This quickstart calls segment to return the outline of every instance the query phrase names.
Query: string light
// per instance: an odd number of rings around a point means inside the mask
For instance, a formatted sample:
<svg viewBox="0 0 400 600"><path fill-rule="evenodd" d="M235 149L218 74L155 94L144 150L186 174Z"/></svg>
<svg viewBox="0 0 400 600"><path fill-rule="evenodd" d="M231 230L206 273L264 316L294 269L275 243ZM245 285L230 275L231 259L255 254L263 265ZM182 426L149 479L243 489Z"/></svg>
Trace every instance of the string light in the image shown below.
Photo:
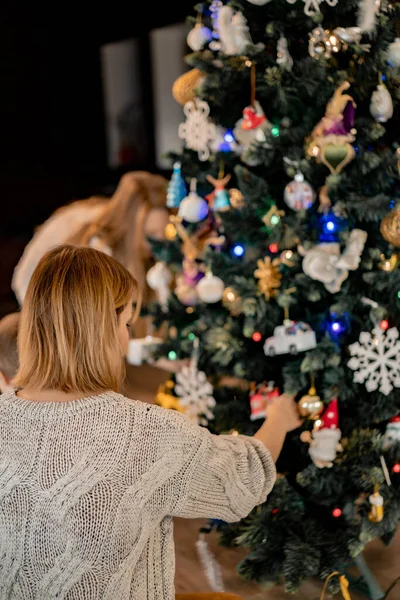
<svg viewBox="0 0 400 600"><path fill-rule="evenodd" d="M225 132L224 137L225 142L230 143L234 142L235 139L233 134L232 129L229 129Z"/></svg>
<svg viewBox="0 0 400 600"><path fill-rule="evenodd" d="M270 512L274 515L275 515L279 512L279 508L275 508Z"/></svg>
<svg viewBox="0 0 400 600"><path fill-rule="evenodd" d="M188 338L190 341L194 341L196 337L196 335L195 334L191 332L191 333L188 334Z"/></svg>
<svg viewBox="0 0 400 600"><path fill-rule="evenodd" d="M278 215L272 215L271 220L271 225L276 225L279 223L279 219L280 220Z"/></svg>
<svg viewBox="0 0 400 600"><path fill-rule="evenodd" d="M340 323L336 322L334 322L333 324L332 322L331 328L334 333L339 333L341 329L341 327Z"/></svg>
<svg viewBox="0 0 400 600"><path fill-rule="evenodd" d="M168 354L168 359L172 361L176 360L177 358L177 353L174 351L170 351Z"/></svg>
<svg viewBox="0 0 400 600"><path fill-rule="evenodd" d="M274 137L279 137L280 133L280 130L278 126L276 125L272 127L271 131L271 135Z"/></svg>
<svg viewBox="0 0 400 600"><path fill-rule="evenodd" d="M236 297L234 293L235 292L230 291L228 293L227 291L226 297L229 302L233 302L234 301Z"/></svg>
<svg viewBox="0 0 400 600"><path fill-rule="evenodd" d="M253 341L256 342L260 342L262 338L262 336L260 332L254 332L252 336Z"/></svg>
<svg viewBox="0 0 400 600"><path fill-rule="evenodd" d="M195 310L194 307L187 307L186 309L186 313L189 314L193 314Z"/></svg>
<svg viewBox="0 0 400 600"><path fill-rule="evenodd" d="M385 331L389 328L389 322L385 319L380 322L380 328Z"/></svg>
<svg viewBox="0 0 400 600"><path fill-rule="evenodd" d="M397 293L397 298L400 299L400 289Z"/></svg>
<svg viewBox="0 0 400 600"><path fill-rule="evenodd" d="M326 229L330 232L334 232L336 229L336 224L332 221L327 221L326 225Z"/></svg>
<svg viewBox="0 0 400 600"><path fill-rule="evenodd" d="M288 260L290 260L293 256L293 252L290 250L288 250L285 254L285 258Z"/></svg>
<svg viewBox="0 0 400 600"><path fill-rule="evenodd" d="M398 463L393 466L392 471L397 474L399 474L400 472L400 464Z"/></svg>
<svg viewBox="0 0 400 600"><path fill-rule="evenodd" d="M279 249L279 247L277 243L272 243L269 245L269 249L271 253L277 253Z"/></svg>
<svg viewBox="0 0 400 600"><path fill-rule="evenodd" d="M233 249L233 252L235 256L239 257L243 256L243 255L245 251L244 247L240 244L236 244Z"/></svg>
<svg viewBox="0 0 400 600"><path fill-rule="evenodd" d="M342 515L342 510L339 508L335 508L332 512L333 517L338 518Z"/></svg>

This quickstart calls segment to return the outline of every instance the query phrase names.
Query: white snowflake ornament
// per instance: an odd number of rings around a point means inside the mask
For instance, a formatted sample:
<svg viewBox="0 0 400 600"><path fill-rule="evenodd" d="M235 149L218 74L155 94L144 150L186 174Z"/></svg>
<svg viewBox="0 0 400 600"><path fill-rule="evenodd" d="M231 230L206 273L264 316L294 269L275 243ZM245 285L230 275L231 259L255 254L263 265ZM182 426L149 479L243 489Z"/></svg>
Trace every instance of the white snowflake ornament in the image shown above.
<svg viewBox="0 0 400 600"><path fill-rule="evenodd" d="M208 381L206 375L203 371L199 371L195 362L192 360L190 366L184 366L181 371L177 374L176 379L175 391L186 416L200 425L207 425L208 421L213 419L213 414L212 410L216 403L213 395L213 387Z"/></svg>
<svg viewBox="0 0 400 600"><path fill-rule="evenodd" d="M353 381L357 383L365 383L367 391L371 392L379 389L382 394L387 395L395 388L400 388L400 349L399 332L396 327L392 327L385 332L380 326L376 326L371 332L360 332L359 341L349 346L349 350L352 356L348 364L349 368L355 371Z"/></svg>
<svg viewBox="0 0 400 600"><path fill-rule="evenodd" d="M210 150L209 145L216 136L216 126L208 120L210 109L208 102L196 99L195 101L190 101L186 103L183 110L187 120L179 125L178 133L179 137L185 141L187 148L198 152L200 161L206 161L210 155Z"/></svg>

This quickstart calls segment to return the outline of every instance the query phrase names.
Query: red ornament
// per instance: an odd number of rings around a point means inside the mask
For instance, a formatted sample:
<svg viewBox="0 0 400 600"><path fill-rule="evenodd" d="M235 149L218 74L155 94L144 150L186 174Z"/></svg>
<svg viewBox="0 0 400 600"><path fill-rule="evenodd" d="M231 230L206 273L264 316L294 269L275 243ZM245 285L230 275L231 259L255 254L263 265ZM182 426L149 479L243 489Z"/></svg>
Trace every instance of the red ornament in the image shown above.
<svg viewBox="0 0 400 600"><path fill-rule="evenodd" d="M249 106L243 110L243 120L241 126L243 130L247 131L257 129L262 123L266 121L265 115L261 114L257 114L253 107Z"/></svg>
<svg viewBox="0 0 400 600"><path fill-rule="evenodd" d="M398 463L393 466L392 471L397 474L399 474L400 472L400 464Z"/></svg>
<svg viewBox="0 0 400 600"><path fill-rule="evenodd" d="M275 254L276 253L278 252L279 248L278 244L276 243L271 243L269 247L270 252Z"/></svg>
<svg viewBox="0 0 400 600"><path fill-rule="evenodd" d="M339 508L335 508L332 513L332 514L335 518L339 518L342 514L342 510Z"/></svg>
<svg viewBox="0 0 400 600"><path fill-rule="evenodd" d="M254 332L252 336L253 341L256 342L260 342L262 338L262 337L261 333L257 332Z"/></svg>
<svg viewBox="0 0 400 600"><path fill-rule="evenodd" d="M329 404L325 411L321 417L321 426L317 429L337 429L339 425L338 406L338 401L335 397Z"/></svg>
<svg viewBox="0 0 400 600"><path fill-rule="evenodd" d="M380 323L380 328L385 331L389 328L389 322L386 320L382 320Z"/></svg>

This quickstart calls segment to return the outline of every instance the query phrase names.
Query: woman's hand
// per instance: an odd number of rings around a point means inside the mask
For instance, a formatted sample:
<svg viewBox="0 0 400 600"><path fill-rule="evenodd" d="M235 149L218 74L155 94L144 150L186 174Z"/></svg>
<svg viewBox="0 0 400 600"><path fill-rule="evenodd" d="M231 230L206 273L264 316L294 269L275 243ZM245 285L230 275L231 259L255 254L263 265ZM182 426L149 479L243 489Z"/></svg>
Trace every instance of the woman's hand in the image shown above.
<svg viewBox="0 0 400 600"><path fill-rule="evenodd" d="M268 405L267 410L267 419L279 420L282 425L284 425L287 433L298 428L302 425L302 421L299 416L298 408L296 402L294 401L295 395L287 394L284 393Z"/></svg>

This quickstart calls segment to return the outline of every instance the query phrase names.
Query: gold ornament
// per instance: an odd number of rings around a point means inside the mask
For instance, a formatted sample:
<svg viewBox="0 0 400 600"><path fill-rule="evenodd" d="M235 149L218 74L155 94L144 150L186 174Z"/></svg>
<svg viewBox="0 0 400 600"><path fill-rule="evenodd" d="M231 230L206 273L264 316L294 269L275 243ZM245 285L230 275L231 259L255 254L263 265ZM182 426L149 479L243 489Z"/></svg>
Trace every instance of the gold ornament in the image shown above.
<svg viewBox="0 0 400 600"><path fill-rule="evenodd" d="M242 300L240 296L234 289L230 287L226 287L223 293L222 300L223 305L229 310L232 316L237 316L241 314L242 304Z"/></svg>
<svg viewBox="0 0 400 600"><path fill-rule="evenodd" d="M165 230L165 236L168 240L172 241L176 238L177 234L177 231L175 225L172 223L170 223L166 225Z"/></svg>
<svg viewBox="0 0 400 600"><path fill-rule="evenodd" d="M161 407L169 409L176 410L182 413L185 412L179 402L179 399L171 394L170 390L174 389L175 385L173 381L169 380L163 384L159 386L155 400L156 404Z"/></svg>
<svg viewBox="0 0 400 600"><path fill-rule="evenodd" d="M178 78L174 83L172 89L172 94L174 98L177 102L183 106L188 102L194 100L196 96L195 94L195 90L199 85L204 76L199 69L195 68L185 73Z"/></svg>
<svg viewBox="0 0 400 600"><path fill-rule="evenodd" d="M400 208L396 207L382 220L380 228L381 233L384 239L396 247L400 247Z"/></svg>
<svg viewBox="0 0 400 600"><path fill-rule="evenodd" d="M324 407L324 405L320 398L316 393L316 389L313 383L312 384L307 395L303 396L298 403L298 407L300 416L313 420L317 420L321 414Z"/></svg>
<svg viewBox="0 0 400 600"><path fill-rule="evenodd" d="M239 190L235 188L231 188L229 191L230 200L231 206L235 209L239 209L243 208L244 204L244 198L243 194Z"/></svg>
<svg viewBox="0 0 400 600"><path fill-rule="evenodd" d="M389 259L386 259L385 255L383 253L381 256L381 261L378 265L381 270L388 272L390 272L394 270L398 263L398 255L394 252Z"/></svg>
<svg viewBox="0 0 400 600"><path fill-rule="evenodd" d="M257 264L258 268L254 271L254 277L259 279L258 284L260 291L265 297L267 301L276 296L278 290L281 284L282 275L279 270L280 261L279 257L271 260L270 256L263 259L258 260Z"/></svg>
<svg viewBox="0 0 400 600"><path fill-rule="evenodd" d="M278 210L275 204L274 204L263 217L262 220L264 224L268 227L276 225L279 221L281 217L285 216L285 212L282 210Z"/></svg>
<svg viewBox="0 0 400 600"><path fill-rule="evenodd" d="M384 513L383 498L379 492L379 488L377 485L373 494L369 497L369 501L371 506L370 512L368 514L368 518L370 522L375 523L380 523L384 517Z"/></svg>

